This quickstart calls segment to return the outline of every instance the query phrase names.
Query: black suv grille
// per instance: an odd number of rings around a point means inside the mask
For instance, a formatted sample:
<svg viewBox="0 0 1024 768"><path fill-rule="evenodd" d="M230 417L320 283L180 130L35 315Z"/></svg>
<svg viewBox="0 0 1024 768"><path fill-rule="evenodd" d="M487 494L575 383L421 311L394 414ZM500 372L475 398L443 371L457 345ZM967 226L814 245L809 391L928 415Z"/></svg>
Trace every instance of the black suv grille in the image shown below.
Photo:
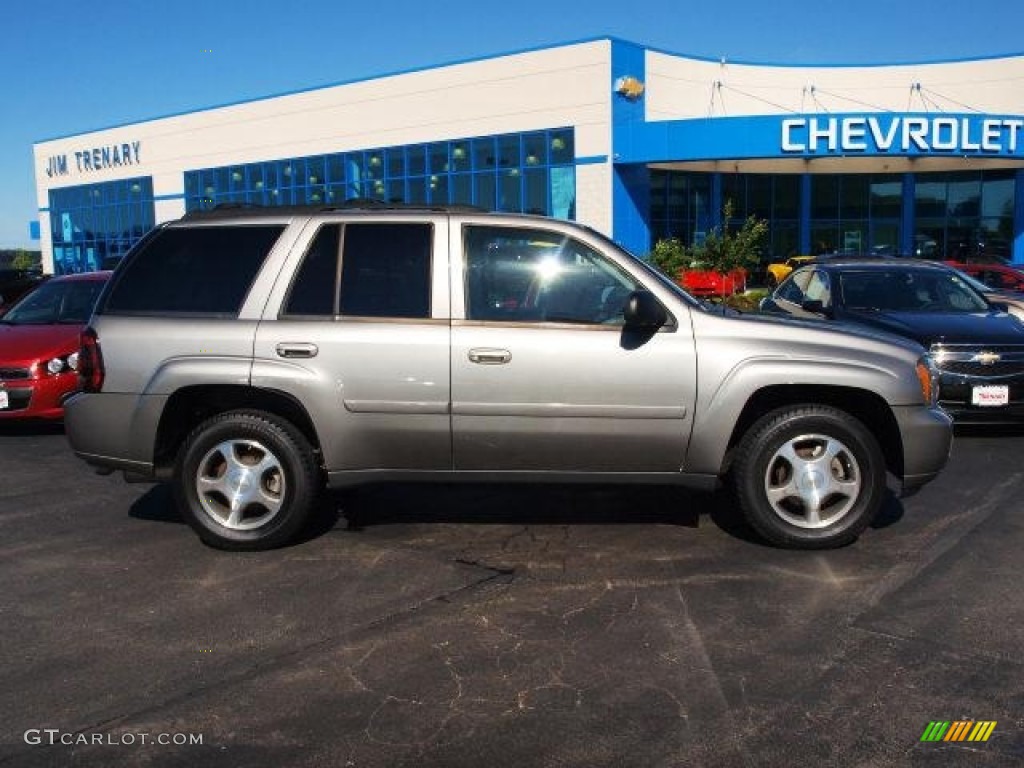
<svg viewBox="0 0 1024 768"><path fill-rule="evenodd" d="M950 345L939 347L933 347L932 352L940 369L944 372L956 375L989 378L1018 375L1024 373L1024 346L1014 345L985 346L973 345Z"/></svg>

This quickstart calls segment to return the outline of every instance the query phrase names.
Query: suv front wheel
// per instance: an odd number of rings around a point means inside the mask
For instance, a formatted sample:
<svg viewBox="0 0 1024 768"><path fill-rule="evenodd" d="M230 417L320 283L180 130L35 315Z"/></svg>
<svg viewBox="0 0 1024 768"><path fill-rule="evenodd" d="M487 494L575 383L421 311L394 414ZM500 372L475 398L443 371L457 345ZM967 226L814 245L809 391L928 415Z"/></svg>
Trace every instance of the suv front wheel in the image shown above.
<svg viewBox="0 0 1024 768"><path fill-rule="evenodd" d="M798 549L817 549L841 546L855 540L876 515L886 492L886 467L881 449L873 434L858 420L844 411L824 405L801 405L782 408L765 415L750 428L737 447L731 475L732 486L746 520L763 538L776 545Z"/></svg>
<svg viewBox="0 0 1024 768"><path fill-rule="evenodd" d="M194 429L180 449L175 469L174 487L177 504L189 523L205 543L216 548L235 550L260 550L281 546L293 538L306 523L318 494L319 482L312 448L303 434L287 421L262 411L232 411L209 418Z"/></svg>

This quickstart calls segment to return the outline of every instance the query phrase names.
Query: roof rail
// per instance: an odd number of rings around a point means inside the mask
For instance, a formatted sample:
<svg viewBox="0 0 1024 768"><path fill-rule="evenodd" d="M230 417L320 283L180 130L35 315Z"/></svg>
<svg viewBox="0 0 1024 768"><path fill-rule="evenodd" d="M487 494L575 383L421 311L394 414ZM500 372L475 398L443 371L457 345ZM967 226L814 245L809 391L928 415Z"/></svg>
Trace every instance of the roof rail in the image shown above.
<svg viewBox="0 0 1024 768"><path fill-rule="evenodd" d="M458 213L489 213L487 208L464 204L424 204L381 201L373 198L350 198L342 203L334 205L302 205L268 206L246 203L220 203L211 208L193 210L185 213L181 220L204 220L245 216L290 215L306 215L331 212L356 210Z"/></svg>

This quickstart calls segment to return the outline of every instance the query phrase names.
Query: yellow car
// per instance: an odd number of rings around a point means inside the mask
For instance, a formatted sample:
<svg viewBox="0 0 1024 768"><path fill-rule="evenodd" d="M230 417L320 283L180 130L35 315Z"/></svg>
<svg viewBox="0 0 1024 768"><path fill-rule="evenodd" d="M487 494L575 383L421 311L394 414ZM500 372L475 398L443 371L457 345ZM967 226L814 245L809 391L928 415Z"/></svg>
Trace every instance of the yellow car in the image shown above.
<svg viewBox="0 0 1024 768"><path fill-rule="evenodd" d="M774 288L796 268L814 259L814 255L799 255L788 258L785 262L770 263L766 268L768 285Z"/></svg>

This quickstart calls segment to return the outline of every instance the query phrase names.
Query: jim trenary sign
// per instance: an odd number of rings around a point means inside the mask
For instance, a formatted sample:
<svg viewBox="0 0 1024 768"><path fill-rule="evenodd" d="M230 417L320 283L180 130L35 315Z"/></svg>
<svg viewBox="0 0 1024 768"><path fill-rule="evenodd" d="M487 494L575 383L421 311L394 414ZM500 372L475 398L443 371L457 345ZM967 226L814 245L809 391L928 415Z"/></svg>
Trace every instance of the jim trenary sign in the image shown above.
<svg viewBox="0 0 1024 768"><path fill-rule="evenodd" d="M47 160L45 171L48 177L66 176L73 170L79 173L97 171L116 167L137 165L141 164L141 141L133 141L94 147L87 147L68 153L50 156ZM69 160L69 153L74 159L73 164Z"/></svg>
<svg viewBox="0 0 1024 768"><path fill-rule="evenodd" d="M1024 156L1024 118L971 115L902 115L879 114L869 115L813 116L781 119L780 149L785 154L854 154L885 155L952 154L998 156Z"/></svg>

